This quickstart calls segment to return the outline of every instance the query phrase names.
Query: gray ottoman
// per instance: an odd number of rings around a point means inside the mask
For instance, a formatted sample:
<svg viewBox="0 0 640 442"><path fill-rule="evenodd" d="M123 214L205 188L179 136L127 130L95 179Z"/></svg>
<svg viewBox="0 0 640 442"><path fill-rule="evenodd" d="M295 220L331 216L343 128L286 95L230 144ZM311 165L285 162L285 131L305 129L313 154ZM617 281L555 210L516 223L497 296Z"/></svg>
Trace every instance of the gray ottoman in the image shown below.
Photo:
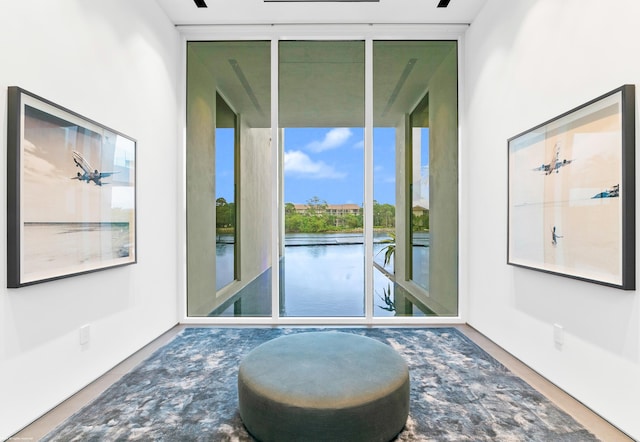
<svg viewBox="0 0 640 442"><path fill-rule="evenodd" d="M281 337L262 344L250 352L240 364L238 378L239 411L244 424L253 436L262 442L311 441L360 441L367 442L391 440L402 430L408 417L409 405L409 372L404 359L389 346L373 339L348 333L334 332L308 332Z"/></svg>

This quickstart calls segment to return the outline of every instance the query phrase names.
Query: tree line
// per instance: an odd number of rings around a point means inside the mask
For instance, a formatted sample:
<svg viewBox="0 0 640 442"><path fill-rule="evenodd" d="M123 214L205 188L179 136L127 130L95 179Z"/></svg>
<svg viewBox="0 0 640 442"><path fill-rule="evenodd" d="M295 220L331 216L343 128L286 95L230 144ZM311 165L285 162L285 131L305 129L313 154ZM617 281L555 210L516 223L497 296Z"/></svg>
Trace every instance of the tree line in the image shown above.
<svg viewBox="0 0 640 442"><path fill-rule="evenodd" d="M285 229L286 233L317 233L343 231L361 231L363 228L363 212L361 207L357 213L347 213L339 214L331 213L328 203L316 196L314 196L306 202L306 206L304 211L298 211L293 203L285 203ZM374 227L379 228L395 228L395 206L388 204L380 204L374 200Z"/></svg>
<svg viewBox="0 0 640 442"><path fill-rule="evenodd" d="M334 214L330 212L328 203L315 196L307 200L304 211L298 211L293 203L285 203L285 233L315 233L363 230L363 212L361 206L357 213ZM216 203L216 229L227 229L235 227L236 221L236 214L235 203L227 201L223 198L217 198ZM383 229L395 229L395 206L390 204L381 204L374 200L373 207L373 220L374 228ZM429 230L429 214L427 210L423 215L412 214L412 230Z"/></svg>

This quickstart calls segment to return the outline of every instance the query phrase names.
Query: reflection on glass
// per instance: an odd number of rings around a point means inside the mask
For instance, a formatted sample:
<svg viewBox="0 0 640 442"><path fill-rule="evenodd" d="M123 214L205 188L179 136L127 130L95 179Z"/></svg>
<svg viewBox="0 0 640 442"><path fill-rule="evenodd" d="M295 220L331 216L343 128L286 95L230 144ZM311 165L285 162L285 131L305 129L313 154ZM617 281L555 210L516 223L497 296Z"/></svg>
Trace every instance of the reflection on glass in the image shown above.
<svg viewBox="0 0 640 442"><path fill-rule="evenodd" d="M434 316L435 314L415 297L410 294L406 289L394 282L376 268L374 271L374 316L379 317L408 316Z"/></svg>
<svg viewBox="0 0 640 442"><path fill-rule="evenodd" d="M374 242L384 244L381 250L374 253L374 261L393 274L393 255L395 251L395 221L396 201L395 196L396 180L395 161L396 149L395 144L396 130L392 127L375 127L373 133L373 152L374 166L373 171L374 193L373 210Z"/></svg>
<svg viewBox="0 0 640 442"><path fill-rule="evenodd" d="M284 255L280 299L281 316L364 316L364 260L363 229L364 111L364 43L360 41L334 41L330 42L288 41L280 43L279 77L280 126L283 130L284 194Z"/></svg>
<svg viewBox="0 0 640 442"><path fill-rule="evenodd" d="M230 41L212 42L203 41L187 43L187 138L186 161L187 212L187 312L189 316L215 316L229 314L247 316L271 316L270 292L264 289L271 277L271 199L264 197L265 189L270 189L274 180L271 158L270 97L271 80L270 41Z"/></svg>
<svg viewBox="0 0 640 442"><path fill-rule="evenodd" d="M409 274L412 281L427 291L429 290L429 211L429 96L425 95L411 115L411 142L410 146L411 154L411 207L409 224L411 253L410 258Z"/></svg>
<svg viewBox="0 0 640 442"><path fill-rule="evenodd" d="M217 101L215 144L215 170L216 232L216 291L236 280L236 227L235 178L236 159L235 136L236 116L218 94Z"/></svg>
<svg viewBox="0 0 640 442"><path fill-rule="evenodd" d="M234 146L233 139L234 129L216 129L216 291L235 280L236 210L234 191Z"/></svg>
<svg viewBox="0 0 640 442"><path fill-rule="evenodd" d="M391 311L376 304L382 300L396 315L431 314L446 316L457 314L457 49L455 41L373 41L374 199L374 217L381 203L393 204L396 223L386 231L389 237L374 240L374 283L377 292L374 296L374 316L390 315ZM386 149L393 149L395 163L385 158ZM391 185L395 192L395 200L384 196ZM379 278L387 278L386 288L380 289ZM378 219L374 222L377 234L386 230L378 228ZM391 168L395 168L395 174L388 173ZM406 301L415 307L407 307ZM438 238L437 244L432 240Z"/></svg>
<svg viewBox="0 0 640 442"><path fill-rule="evenodd" d="M391 316L396 315L394 296L394 283L395 277L394 258L396 247L396 235L395 222L396 200L395 195L396 179L395 162L396 148L395 144L396 130L392 127L375 127L373 133L373 156L374 164L373 173L374 191L373 214L374 236L373 256L374 264L374 316Z"/></svg>
<svg viewBox="0 0 640 442"><path fill-rule="evenodd" d="M279 299L281 316L364 316L365 263L363 238L364 174L364 41L279 41L278 77L279 167L271 161L270 42L189 42L187 48L187 307L189 316L220 315L271 316L271 231L281 229ZM373 173L374 278L373 315L457 315L457 50L456 41L374 41L373 46ZM280 184L280 223L271 226L273 209L269 191L277 180Z"/></svg>

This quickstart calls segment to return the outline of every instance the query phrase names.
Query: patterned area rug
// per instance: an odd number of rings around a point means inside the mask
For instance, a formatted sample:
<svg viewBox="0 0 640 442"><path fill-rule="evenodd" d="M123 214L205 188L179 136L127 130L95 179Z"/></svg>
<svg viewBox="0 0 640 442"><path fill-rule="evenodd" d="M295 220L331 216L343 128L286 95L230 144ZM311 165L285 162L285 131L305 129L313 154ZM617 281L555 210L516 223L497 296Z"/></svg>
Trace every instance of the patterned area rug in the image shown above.
<svg viewBox="0 0 640 442"><path fill-rule="evenodd" d="M156 440L163 441L254 441L246 431L238 414L237 395L237 368L244 355L263 342L285 334L308 332L316 329L187 328L92 402L45 437L44 441L72 441ZM352 328L338 331L360 334L382 341L397 350L407 361L411 376L410 415L404 430L397 437L397 441L593 441L598 439L454 328L412 328L360 329Z"/></svg>

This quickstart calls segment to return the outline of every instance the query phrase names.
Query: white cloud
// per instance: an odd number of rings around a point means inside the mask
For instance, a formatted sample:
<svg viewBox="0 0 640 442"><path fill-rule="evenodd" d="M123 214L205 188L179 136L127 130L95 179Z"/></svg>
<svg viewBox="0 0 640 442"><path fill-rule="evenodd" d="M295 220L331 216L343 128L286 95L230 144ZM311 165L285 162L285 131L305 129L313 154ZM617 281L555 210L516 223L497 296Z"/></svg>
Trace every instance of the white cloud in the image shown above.
<svg viewBox="0 0 640 442"><path fill-rule="evenodd" d="M287 174L295 175L312 179L333 178L344 178L346 174L336 171L333 167L328 165L322 161L313 161L303 152L293 150L295 151L288 151L284 153L284 172Z"/></svg>
<svg viewBox="0 0 640 442"><path fill-rule="evenodd" d="M327 133L322 141L314 141L308 144L305 148L313 152L321 152L327 150L334 149L344 144L351 137L352 133L350 129L346 128L334 128Z"/></svg>

